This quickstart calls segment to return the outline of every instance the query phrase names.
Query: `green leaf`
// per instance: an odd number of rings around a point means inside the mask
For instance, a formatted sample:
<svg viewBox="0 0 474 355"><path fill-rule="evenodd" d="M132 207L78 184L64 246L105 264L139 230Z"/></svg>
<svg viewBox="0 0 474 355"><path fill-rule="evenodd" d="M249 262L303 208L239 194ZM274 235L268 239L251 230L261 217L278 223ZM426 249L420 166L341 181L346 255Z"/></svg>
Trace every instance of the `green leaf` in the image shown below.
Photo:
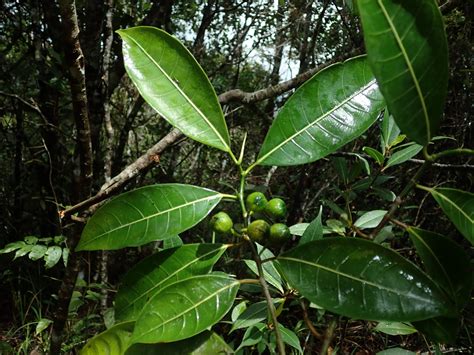
<svg viewBox="0 0 474 355"><path fill-rule="evenodd" d="M282 280L280 275L275 266L273 261L268 261L261 264L264 272L264 277L267 282L273 286L283 294L284 292L282 285ZM256 242L258 252L261 259L263 261L274 258L275 256L270 250L257 243ZM257 276L259 276L258 269L255 261L251 260L244 260L244 261L251 271Z"/></svg>
<svg viewBox="0 0 474 355"><path fill-rule="evenodd" d="M438 128L442 114L447 91L448 73L448 67L447 44L443 21L436 0L358 0L358 5L364 34L364 38L370 64L386 101L390 112L401 129L409 138L422 145L426 145L432 138Z"/></svg>
<svg viewBox="0 0 474 355"><path fill-rule="evenodd" d="M381 153L377 150L370 147L363 147L363 151L368 155L374 159L378 165L382 166L384 161L384 157L382 153Z"/></svg>
<svg viewBox="0 0 474 355"><path fill-rule="evenodd" d="M259 343L263 340L263 337L267 328L268 327L264 324L262 323L258 323L253 326L249 327L245 332L241 343L237 349L236 351L238 351L244 347L247 347L255 345Z"/></svg>
<svg viewBox="0 0 474 355"><path fill-rule="evenodd" d="M242 301L234 307L231 313L231 318L232 324L247 308L247 301Z"/></svg>
<svg viewBox="0 0 474 355"><path fill-rule="evenodd" d="M375 328L374 329L374 330L390 335L405 335L415 333L417 330L412 326L408 324L400 322L379 322Z"/></svg>
<svg viewBox="0 0 474 355"><path fill-rule="evenodd" d="M417 155L423 148L423 146L416 144L412 144L407 147L397 151L389 158L385 166L382 170L383 171L392 166L400 164L405 162Z"/></svg>
<svg viewBox="0 0 474 355"><path fill-rule="evenodd" d="M309 223L299 223L289 227L290 231L291 234L293 235L302 236L309 225Z"/></svg>
<svg viewBox="0 0 474 355"><path fill-rule="evenodd" d="M11 243L10 243L5 246L5 248L1 249L0 250L0 254L4 254L12 252L25 246L27 244L23 241L19 241Z"/></svg>
<svg viewBox="0 0 474 355"><path fill-rule="evenodd" d="M286 328L282 325L278 324L280 332L281 332L283 342L289 345L297 350L299 354L303 354L303 350L302 350L298 336L292 331Z"/></svg>
<svg viewBox="0 0 474 355"><path fill-rule="evenodd" d="M345 186L348 182L349 172L346 159L342 157L335 157L331 159L331 160L336 171L340 179Z"/></svg>
<svg viewBox="0 0 474 355"><path fill-rule="evenodd" d="M139 246L152 241L161 240L173 237L182 232L192 227L203 219L218 203L223 196L215 191L195 186L178 184L162 184L143 187L123 194L113 199L99 209L89 220L83 231L81 239L76 250L85 250L118 249L129 246Z"/></svg>
<svg viewBox="0 0 474 355"><path fill-rule="evenodd" d="M53 323L53 321L49 319L45 318L43 318L39 320L35 329L35 335L37 335L39 334L49 327L49 325Z"/></svg>
<svg viewBox="0 0 474 355"><path fill-rule="evenodd" d="M314 240L318 240L323 238L322 212L322 206L320 206L319 212L317 216L309 225L305 230L298 244L298 245L302 245L309 242Z"/></svg>
<svg viewBox="0 0 474 355"><path fill-rule="evenodd" d="M90 339L80 352L80 355L105 355L114 354L119 355L124 354L125 350L128 348L130 339L134 326L134 322L124 322L116 325Z"/></svg>
<svg viewBox="0 0 474 355"><path fill-rule="evenodd" d="M136 27L117 31L123 41L123 53L125 67L129 76L136 86L142 96L159 114L189 137L200 142L230 153L230 140L225 120L215 92L204 72L188 50L176 38L157 28L149 27Z"/></svg>
<svg viewBox="0 0 474 355"><path fill-rule="evenodd" d="M220 273L205 275L193 276L170 285L159 292L146 304L137 321L132 338L133 343L145 343L170 342L185 339L197 334L216 323L227 313L233 303L240 284L234 279Z"/></svg>
<svg viewBox="0 0 474 355"><path fill-rule="evenodd" d="M34 245L28 256L31 260L35 261L42 258L45 254L48 248L44 245Z"/></svg>
<svg viewBox="0 0 474 355"><path fill-rule="evenodd" d="M302 85L287 101L278 114L269 130L262 146L255 164L285 166L303 164L315 161L331 153L359 136L373 124L384 105L383 100L365 57L357 57L343 63L335 64L323 70Z"/></svg>
<svg viewBox="0 0 474 355"><path fill-rule="evenodd" d="M455 344L456 340L461 324L460 319L456 318L444 317L437 317L429 319L415 322L413 322L413 326L419 331L423 333L430 341L438 343L444 343Z"/></svg>
<svg viewBox="0 0 474 355"><path fill-rule="evenodd" d="M20 257L22 257L26 255L30 252L31 252L34 246L35 245L25 244L22 247L16 251L14 258L14 260Z"/></svg>
<svg viewBox="0 0 474 355"><path fill-rule="evenodd" d="M45 268L47 269L52 267L58 263L61 257L64 252L61 247L57 246L52 246L47 248L47 250L44 257L45 263ZM67 250L66 247L64 250Z"/></svg>
<svg viewBox="0 0 474 355"><path fill-rule="evenodd" d="M124 355L154 355L158 354L175 355L182 355L184 354L189 355L230 354L234 354L234 351L230 347L220 336L213 332L209 331L204 331L197 335L188 339L170 343L148 344L135 344L128 348Z"/></svg>
<svg viewBox="0 0 474 355"><path fill-rule="evenodd" d="M35 236L26 236L24 239L24 241L28 244L35 245L38 241L40 239Z"/></svg>
<svg viewBox="0 0 474 355"><path fill-rule="evenodd" d="M430 192L447 216L460 232L474 245L474 194L472 193L456 189L448 188L429 188L420 186L420 188Z"/></svg>
<svg viewBox="0 0 474 355"><path fill-rule="evenodd" d="M356 238L326 238L308 243L289 251L278 258L283 273L288 282L310 301L330 311L353 318L383 321L409 321L420 320L455 312L454 307L435 283L414 265L395 252L372 242Z"/></svg>
<svg viewBox="0 0 474 355"><path fill-rule="evenodd" d="M360 217L358 218L354 224L354 226L359 228L360 229L367 229L374 228L380 223L387 212L388 211L382 210L374 210L365 213Z"/></svg>
<svg viewBox="0 0 474 355"><path fill-rule="evenodd" d="M163 249L166 249L178 247L183 245L183 242L179 235L176 235L164 240L163 243Z"/></svg>
<svg viewBox="0 0 474 355"><path fill-rule="evenodd" d="M382 144L382 148L384 152L389 149L394 145L394 141L399 137L400 131L399 127L396 124L393 116L389 114L388 109L386 109L384 113L383 122L382 120L381 128Z"/></svg>
<svg viewBox="0 0 474 355"><path fill-rule="evenodd" d="M266 301L262 301L251 304L241 315L237 318L232 327L231 332L237 330L237 329L248 328L255 325L260 322L266 319L269 316L267 303ZM276 308L285 301L283 299L274 299L273 302Z"/></svg>
<svg viewBox="0 0 474 355"><path fill-rule="evenodd" d="M450 239L438 234L413 227L409 227L407 230L414 245L418 253L422 260L428 275L444 289L455 303L460 311L466 305L470 298L472 287L472 269L469 257L462 247ZM458 272L463 269L466 272Z"/></svg>
<svg viewBox="0 0 474 355"><path fill-rule="evenodd" d="M222 255L229 245L213 244L188 244L177 248L167 249L146 258L133 267L125 276L118 291L115 301L115 317L117 321L123 321L136 320L146 303L163 288L171 284L194 275L206 274L211 271L213 266Z"/></svg>

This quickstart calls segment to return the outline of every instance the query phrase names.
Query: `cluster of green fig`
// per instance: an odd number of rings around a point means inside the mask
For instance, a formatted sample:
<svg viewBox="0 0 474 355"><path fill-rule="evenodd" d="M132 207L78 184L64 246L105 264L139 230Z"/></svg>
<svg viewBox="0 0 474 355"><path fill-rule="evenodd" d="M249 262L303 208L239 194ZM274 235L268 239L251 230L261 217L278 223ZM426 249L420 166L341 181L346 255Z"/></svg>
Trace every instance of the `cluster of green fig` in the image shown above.
<svg viewBox="0 0 474 355"><path fill-rule="evenodd" d="M262 244L267 244L278 245L282 244L288 240L290 236L290 229L283 223L277 222L285 219L287 211L285 202L279 198L274 198L268 201L264 194L260 192L253 192L246 197L246 208L250 216L264 216L271 220L276 222L271 225L267 220L261 218L253 220L244 231L251 239ZM233 229L233 222L230 216L226 212L220 211L211 218L210 224L214 231L223 234L230 233Z"/></svg>

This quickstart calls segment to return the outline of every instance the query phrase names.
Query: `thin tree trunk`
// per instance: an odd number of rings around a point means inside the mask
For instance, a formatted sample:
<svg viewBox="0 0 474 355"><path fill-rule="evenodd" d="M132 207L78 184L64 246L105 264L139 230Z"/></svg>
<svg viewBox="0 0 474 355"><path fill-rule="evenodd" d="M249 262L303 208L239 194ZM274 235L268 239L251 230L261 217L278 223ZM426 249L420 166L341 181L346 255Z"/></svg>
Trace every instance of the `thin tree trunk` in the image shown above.
<svg viewBox="0 0 474 355"><path fill-rule="evenodd" d="M69 71L69 79L75 123L77 132L77 148L79 152L79 171L78 201L82 200L90 196L92 177L92 149L87 100L84 58L79 40L79 30L75 2L71 0L60 0L59 5L64 37L63 41L65 58L65 64ZM50 353L54 355L60 353L64 329L68 316L68 308L80 266L80 257L78 253L72 253L59 291L51 338ZM76 225L68 239L68 247L73 251L79 240L83 225Z"/></svg>

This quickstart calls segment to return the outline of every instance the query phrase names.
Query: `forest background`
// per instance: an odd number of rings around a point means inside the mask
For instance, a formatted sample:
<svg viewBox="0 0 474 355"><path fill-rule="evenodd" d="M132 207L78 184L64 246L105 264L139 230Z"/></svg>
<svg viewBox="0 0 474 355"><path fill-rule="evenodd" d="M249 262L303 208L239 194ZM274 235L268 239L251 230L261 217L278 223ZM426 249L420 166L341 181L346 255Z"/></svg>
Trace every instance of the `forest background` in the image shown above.
<svg viewBox="0 0 474 355"><path fill-rule="evenodd" d="M145 103L125 73L120 39L115 30L138 25L158 26L183 41L208 75L218 95L231 134L238 142L247 131L247 155L255 157L275 114L292 91L324 67L364 52L362 31L351 1L328 0L246 1L209 0L205 1L132 1L118 0L96 1L5 1L0 6L0 248L29 236L40 238L58 237L46 243L59 247L60 253L32 256L29 252L0 255L0 339L22 353L48 348L51 319L63 319L64 352L83 346L87 339L101 330L121 275L140 259L152 252L152 247L109 252L68 253L68 245L79 235L87 216L77 214L115 194L148 184L178 182L219 189L227 182L236 183L237 177L226 154L185 138ZM375 124L363 136L329 157L312 164L286 168L256 168L248 181L273 196L284 196L289 210L287 225L313 220L323 204L325 221L338 219L353 185L364 177L363 173L349 182L341 171L340 163L352 168L360 163L354 152L370 162L371 173L387 176L388 183L377 193L351 198L351 211L366 211L383 201L388 206L387 196L399 192L423 161L421 154L383 171L362 147L379 147L379 124ZM449 91L439 135L446 137L440 144L441 148L473 147L472 104L472 37L473 1L439 1L446 27L449 50ZM403 343L413 350L425 349L426 343L417 335L388 337L367 325L336 316L330 339L333 347L370 352L383 349L390 344ZM398 218L465 243L432 199L423 191L417 190ZM460 157L434 164L422 182L429 186L452 185L465 191L472 191L474 164ZM460 333L459 346L472 346L470 331L473 321L471 304ZM208 240L209 230L202 226L180 235L184 241ZM409 256L411 252L402 238L403 232L395 229L389 239L392 246ZM72 303L62 298L61 286L72 281L77 283ZM317 321L315 310L309 312L323 333L331 322L324 316ZM57 305L67 301L66 311Z"/></svg>

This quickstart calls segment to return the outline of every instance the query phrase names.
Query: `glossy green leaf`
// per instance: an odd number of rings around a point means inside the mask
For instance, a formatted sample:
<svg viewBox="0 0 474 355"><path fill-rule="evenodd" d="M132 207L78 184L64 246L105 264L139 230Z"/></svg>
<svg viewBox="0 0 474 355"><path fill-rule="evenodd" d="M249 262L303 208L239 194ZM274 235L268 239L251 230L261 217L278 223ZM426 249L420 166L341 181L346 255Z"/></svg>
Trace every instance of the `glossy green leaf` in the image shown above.
<svg viewBox="0 0 474 355"><path fill-rule="evenodd" d="M319 212L317 216L309 225L305 230L299 242L299 246L309 242L314 240L318 240L323 238L322 212L322 206L320 206Z"/></svg>
<svg viewBox="0 0 474 355"><path fill-rule="evenodd" d="M412 326L406 323L400 322L379 322L375 328L374 329L374 330L390 335L405 335L415 333L417 330Z"/></svg>
<svg viewBox="0 0 474 355"><path fill-rule="evenodd" d="M120 355L124 353L128 347L134 326L134 322L127 322L118 324L90 339L80 352L80 355L106 355L113 354Z"/></svg>
<svg viewBox="0 0 474 355"><path fill-rule="evenodd" d="M247 301L242 301L233 308L231 314L231 318L232 324L247 308Z"/></svg>
<svg viewBox="0 0 474 355"><path fill-rule="evenodd" d="M170 238L192 227L204 218L218 203L223 196L215 191L195 186L178 184L162 184L143 187L123 194L113 199L99 209L89 220L83 231L81 239L76 250L83 250L118 249L129 246L139 246L154 241Z"/></svg>
<svg viewBox="0 0 474 355"><path fill-rule="evenodd" d="M374 159L378 165L383 165L384 159L384 157L382 153L381 153L377 150L370 147L363 147L363 151L368 155Z"/></svg>
<svg viewBox="0 0 474 355"><path fill-rule="evenodd" d="M365 213L355 221L354 226L359 228L360 229L367 229L374 228L380 223L387 212L388 211L382 210L374 210Z"/></svg>
<svg viewBox="0 0 474 355"><path fill-rule="evenodd" d="M188 338L201 332L219 321L231 308L240 285L238 281L220 273L205 275L193 276L170 285L164 288L159 292L146 304L137 320L132 338L133 343L143 343L172 342Z"/></svg>
<svg viewBox="0 0 474 355"><path fill-rule="evenodd" d="M472 269L469 257L462 247L450 239L435 233L410 226L407 230L414 245L418 253L422 260L428 275L444 289L456 304L460 311L470 299L472 287ZM459 271L464 269L464 273Z"/></svg>
<svg viewBox="0 0 474 355"><path fill-rule="evenodd" d="M377 79L390 111L401 130L411 139L422 145L426 145L432 138L438 128L442 114L447 91L448 73L447 43L442 18L436 0L358 0L358 5L364 34L364 38L370 64Z"/></svg>
<svg viewBox="0 0 474 355"><path fill-rule="evenodd" d="M170 343L148 344L133 344L125 353L125 355L154 355L158 354L173 355L199 355L222 354L220 355L235 354L232 349L220 336L213 332L209 331L205 331L188 339Z"/></svg>
<svg viewBox="0 0 474 355"><path fill-rule="evenodd" d="M413 326L418 330L424 334L430 341L438 343L445 343L454 344L458 335L461 323L460 319L456 318L442 317L438 317L434 318L421 321L413 322Z"/></svg>
<svg viewBox="0 0 474 355"><path fill-rule="evenodd" d="M183 44L174 37L159 29L151 27L136 27L117 31L123 41L123 53L125 67L129 76L136 86L142 96L159 114L189 137L200 142L228 152L230 151L230 140L225 120L221 108L214 90L203 70Z"/></svg>
<svg viewBox="0 0 474 355"><path fill-rule="evenodd" d="M384 102L372 73L365 57L357 57L342 63L333 65L323 70L302 85L287 101L278 114L269 130L259 153L256 164L284 166L303 164L315 161L329 154L359 136L371 126L384 106Z"/></svg>
<svg viewBox="0 0 474 355"><path fill-rule="evenodd" d="M383 171L392 166L400 164L405 162L417 155L423 148L423 146L417 144L413 144L406 147L395 152L388 160L385 166L382 170Z"/></svg>
<svg viewBox="0 0 474 355"><path fill-rule="evenodd" d="M420 187L430 192L440 206L451 221L464 236L474 245L474 194L472 193L456 189L448 188L434 188Z"/></svg>
<svg viewBox="0 0 474 355"><path fill-rule="evenodd" d="M283 294L284 291L282 285L282 280L280 275L275 266L273 261L263 262L262 266L265 280ZM257 243L257 249L259 254L262 261L276 257L270 250ZM259 276L258 268L254 260L244 260L247 266L256 276Z"/></svg>
<svg viewBox="0 0 474 355"><path fill-rule="evenodd" d="M418 268L395 252L372 242L356 238L326 238L308 243L289 251L278 258L283 273L289 284L312 302L330 311L353 318L383 321L411 321L452 314L454 307L437 285Z"/></svg>
<svg viewBox="0 0 474 355"><path fill-rule="evenodd" d="M117 321L136 320L138 316L147 302L151 298L162 289L170 284L189 277L195 275L205 274L211 271L213 266L226 250L229 245L213 244L188 244L180 247L164 250L146 258L132 268L125 276L118 291L115 301L115 317Z"/></svg>

